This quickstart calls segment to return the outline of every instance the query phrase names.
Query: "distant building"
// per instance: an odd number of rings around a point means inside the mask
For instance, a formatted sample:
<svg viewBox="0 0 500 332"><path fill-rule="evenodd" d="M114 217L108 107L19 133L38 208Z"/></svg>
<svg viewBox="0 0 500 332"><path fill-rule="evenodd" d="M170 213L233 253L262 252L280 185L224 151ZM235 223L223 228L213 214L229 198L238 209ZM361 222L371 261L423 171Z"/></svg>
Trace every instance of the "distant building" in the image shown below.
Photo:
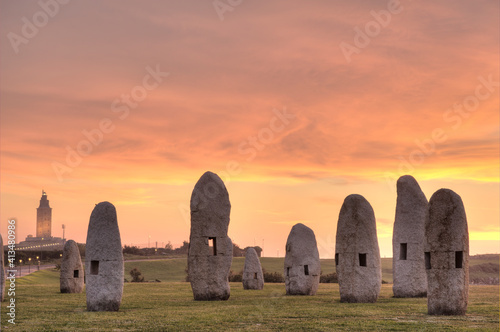
<svg viewBox="0 0 500 332"><path fill-rule="evenodd" d="M46 192L42 190L42 194L39 206L37 209L36 236L28 235L25 240L17 244L16 250L40 251L43 250L62 250L65 240L64 238L54 237L51 236L52 209L49 205Z"/></svg>
<svg viewBox="0 0 500 332"><path fill-rule="evenodd" d="M52 209L49 205L49 201L47 197L46 191L42 190L42 195L39 206L37 209L37 218L36 233L36 237L43 238L50 238L51 236Z"/></svg>

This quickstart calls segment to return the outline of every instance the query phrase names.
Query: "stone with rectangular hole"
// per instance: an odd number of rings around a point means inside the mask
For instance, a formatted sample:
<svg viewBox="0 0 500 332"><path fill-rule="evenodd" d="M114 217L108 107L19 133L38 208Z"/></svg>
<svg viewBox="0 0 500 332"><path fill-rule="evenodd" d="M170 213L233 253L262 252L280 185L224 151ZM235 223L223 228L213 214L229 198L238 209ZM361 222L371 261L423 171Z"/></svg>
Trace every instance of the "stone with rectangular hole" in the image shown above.
<svg viewBox="0 0 500 332"><path fill-rule="evenodd" d="M121 239L117 219L116 209L110 202L101 202L95 206L90 218L86 243L85 264L86 289L87 307L87 311L118 311L120 307L123 293L124 273L124 266Z"/></svg>
<svg viewBox="0 0 500 332"><path fill-rule="evenodd" d="M286 294L291 295L315 295L318 288L321 271L319 256L315 234L314 231L300 222L292 227L286 243L286 253L284 267Z"/></svg>
<svg viewBox="0 0 500 332"><path fill-rule="evenodd" d="M428 314L437 315L465 315L468 304L469 266L469 239L468 228L465 210L461 197L450 189L440 189L434 193L429 202L428 212L425 225L425 232L426 240L424 244L424 258L427 276L427 294Z"/></svg>
<svg viewBox="0 0 500 332"><path fill-rule="evenodd" d="M340 292L341 302L358 302L363 303L376 302L381 288L381 263L376 228L376 224L374 212L368 201L362 195L350 195L345 199L340 212L337 226L335 262Z"/></svg>
<svg viewBox="0 0 500 332"><path fill-rule="evenodd" d="M84 278L83 267L82 263L79 249L77 243L73 240L68 240L65 244L63 250L61 265L60 278L60 289L61 293L82 293L84 286Z"/></svg>
<svg viewBox="0 0 500 332"><path fill-rule="evenodd" d="M392 243L393 247L393 292L395 297L425 297L427 293L427 282L424 259L425 223L428 205L428 202L425 196L415 178L409 175L406 175L399 178L397 182L397 201Z"/></svg>
<svg viewBox="0 0 500 332"><path fill-rule="evenodd" d="M254 248L251 247L246 250L244 267L242 280L244 289L249 289L258 290L263 289L264 283L264 279L260 261L257 253Z"/></svg>
<svg viewBox="0 0 500 332"><path fill-rule="evenodd" d="M228 279L232 261L233 244L227 234L230 217L230 211L231 207L227 190L222 180L215 174L211 172L205 172L197 182L193 190L190 203L191 213L191 223L190 242L188 254L188 274L195 300L227 300L231 294Z"/></svg>

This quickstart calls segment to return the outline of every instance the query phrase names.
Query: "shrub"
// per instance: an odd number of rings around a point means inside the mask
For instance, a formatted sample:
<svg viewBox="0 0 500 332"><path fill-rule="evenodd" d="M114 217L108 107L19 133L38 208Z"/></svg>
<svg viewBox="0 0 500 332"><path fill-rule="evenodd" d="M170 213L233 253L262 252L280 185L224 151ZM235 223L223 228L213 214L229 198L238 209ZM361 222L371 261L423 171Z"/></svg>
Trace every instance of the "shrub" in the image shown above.
<svg viewBox="0 0 500 332"><path fill-rule="evenodd" d="M133 268L130 272L130 274L132 278L132 282L142 282L144 281L144 277L142 275L141 271L136 268Z"/></svg>
<svg viewBox="0 0 500 332"><path fill-rule="evenodd" d="M228 278L229 282L242 282L242 279L243 271L241 271L237 274L234 274L232 270L230 270L229 276Z"/></svg>
<svg viewBox="0 0 500 332"><path fill-rule="evenodd" d="M264 281L266 283L284 283L285 281L283 276L281 273L277 272L272 273L263 271Z"/></svg>
<svg viewBox="0 0 500 332"><path fill-rule="evenodd" d="M338 283L338 280L336 272L332 272L334 273L327 274L325 275L321 274L320 277L320 283Z"/></svg>

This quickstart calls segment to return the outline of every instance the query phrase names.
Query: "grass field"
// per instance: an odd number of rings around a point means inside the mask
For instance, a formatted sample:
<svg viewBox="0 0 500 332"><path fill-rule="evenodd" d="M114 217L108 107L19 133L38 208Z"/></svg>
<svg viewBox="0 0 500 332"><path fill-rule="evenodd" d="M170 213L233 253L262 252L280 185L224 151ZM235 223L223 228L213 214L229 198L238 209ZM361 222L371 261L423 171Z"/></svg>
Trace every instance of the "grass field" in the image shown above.
<svg viewBox="0 0 500 332"><path fill-rule="evenodd" d="M185 269L187 266L187 257L177 258L150 261L143 261L125 262L125 278L130 279L129 271L135 267L141 271L146 280L153 280L158 279L162 281L172 282L185 281ZM470 274L470 279L476 278L495 277L498 279L499 275L498 269L499 263L499 255L483 255L471 257L470 262L471 271ZM284 258L260 257L262 267L268 272L276 272L283 273ZM392 266L392 258L381 258L382 268L382 279L389 283L393 283ZM321 259L321 269L323 274L328 274L335 271L335 263L333 259ZM234 257L231 269L234 273L238 273L243 270L244 261L244 257Z"/></svg>
<svg viewBox="0 0 500 332"><path fill-rule="evenodd" d="M343 330L347 331L376 330L422 330L448 331L475 330L499 331L499 286L470 286L468 311L466 316L427 316L426 299L396 299L392 297L392 285L383 284L379 300L373 304L345 304L339 302L338 284L320 284L317 296L285 296L284 284L266 284L262 291L244 291L241 283L231 283L231 298L226 302L202 302L194 301L189 283L175 281L184 278L185 258L150 262L126 262L126 271L138 266L148 280L161 279L162 283L125 283L122 304L119 312L87 312L85 294L60 294L59 289L59 273L52 270L40 271L17 280L16 295L16 326L7 322L6 310L7 302L2 303L1 327L6 331L73 331L77 330L98 331L139 331L186 330L190 331L221 330ZM262 265L271 272L282 270L282 259L272 258L262 258ZM333 272L333 260L324 260L323 273ZM233 272L243 267L243 259L235 258Z"/></svg>

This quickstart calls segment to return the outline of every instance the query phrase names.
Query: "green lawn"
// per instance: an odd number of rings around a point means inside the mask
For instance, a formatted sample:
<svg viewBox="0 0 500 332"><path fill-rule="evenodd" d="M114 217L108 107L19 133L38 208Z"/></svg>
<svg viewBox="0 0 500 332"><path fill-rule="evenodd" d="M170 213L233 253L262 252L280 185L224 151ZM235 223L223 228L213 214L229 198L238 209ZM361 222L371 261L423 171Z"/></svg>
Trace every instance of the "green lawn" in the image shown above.
<svg viewBox="0 0 500 332"><path fill-rule="evenodd" d="M221 330L343 330L347 331L358 330L447 330L451 331L470 330L479 330L499 331L499 286L471 286L467 316L427 316L426 298L412 299L396 299L392 297L392 285L383 285L380 298L376 304L345 304L339 302L338 284L320 284L317 296L285 296L284 284L266 284L262 291L245 291L240 283L231 283L231 298L226 302L199 302L193 300L189 283L181 282L139 283L126 283L120 312L87 312L85 294L59 294L59 273L52 270L45 270L17 280L16 299L16 326L6 322L6 301L2 305L2 329L6 331L37 331L41 330L56 331L64 330L69 331L81 330L94 331L137 331L186 330L190 331ZM166 269L179 270L185 268L185 260L172 262L153 262ZM263 260L263 265L269 263L270 268L279 263ZM144 272L147 277L150 266L144 266Z"/></svg>
<svg viewBox="0 0 500 332"><path fill-rule="evenodd" d="M162 281L172 281L176 282L185 280L185 269L187 266L187 257L181 258L173 258L154 261L125 262L125 278L130 279L129 271L136 267L141 271L146 280L153 280L158 279ZM499 255L483 255L481 256L472 256L470 260L470 267L484 267L486 268L471 269L470 275L470 279L477 278L494 277L499 278L498 270L499 260ZM284 258L260 257L262 267L268 272L276 272L283 273ZM393 283L392 266L392 258L381 258L382 268L382 280L388 283ZM321 259L321 269L323 274L328 274L335 271L335 263L333 259ZM243 270L244 262L244 257L234 257L231 270L236 274ZM491 271L491 266L496 266L496 270Z"/></svg>

